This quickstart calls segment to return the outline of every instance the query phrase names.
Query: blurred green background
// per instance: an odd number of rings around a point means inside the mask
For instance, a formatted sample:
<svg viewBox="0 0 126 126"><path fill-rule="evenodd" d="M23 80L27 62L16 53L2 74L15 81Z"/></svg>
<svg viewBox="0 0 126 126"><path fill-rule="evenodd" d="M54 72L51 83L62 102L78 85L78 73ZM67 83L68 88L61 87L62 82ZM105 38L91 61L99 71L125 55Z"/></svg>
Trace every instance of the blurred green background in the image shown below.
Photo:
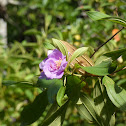
<svg viewBox="0 0 126 126"><path fill-rule="evenodd" d="M51 38L61 39L71 43L72 44L77 47L86 46L93 48L97 47L104 42L109 38L117 31L123 26L107 21L98 21L94 22L87 16L86 11L99 11L105 13L109 15L118 16L126 20L126 0L20 0L22 1L10 2L3 8L0 5L0 19L4 19L7 24L7 41L8 39L7 47L4 47L2 43L2 35L0 38L0 102L0 126L19 126L20 122L20 113L25 105L33 101L36 96L42 91L36 88L32 88L30 89L25 86L18 85L16 86L2 86L2 80L24 81L28 81L32 83L35 83L40 73L38 65L46 56L47 48L47 42L51 42ZM126 47L126 30L123 30L122 32L107 44L103 48L99 50L93 58L94 62L104 52ZM66 119L64 123L65 126L94 126L91 124L89 125L78 113L74 108L73 112L68 114ZM116 117L116 126L126 126L126 113L118 110ZM126 77L123 72L119 72L114 79L119 85L126 83ZM46 113L44 113L40 119L30 126L38 126ZM120 59L118 63L124 62Z"/></svg>

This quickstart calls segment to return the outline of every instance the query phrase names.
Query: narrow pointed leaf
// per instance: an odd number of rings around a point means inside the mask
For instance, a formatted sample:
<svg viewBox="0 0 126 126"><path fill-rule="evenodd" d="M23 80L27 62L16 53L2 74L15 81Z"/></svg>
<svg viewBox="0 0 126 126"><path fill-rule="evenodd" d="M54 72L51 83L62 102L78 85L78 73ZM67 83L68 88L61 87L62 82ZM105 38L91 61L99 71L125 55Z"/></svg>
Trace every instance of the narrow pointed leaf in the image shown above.
<svg viewBox="0 0 126 126"><path fill-rule="evenodd" d="M14 86L24 88L33 88L34 87L33 83L32 83L25 81L20 81L18 82L10 80L4 80L2 83L2 85L9 86Z"/></svg>
<svg viewBox="0 0 126 126"><path fill-rule="evenodd" d="M122 19L118 17L109 16L109 15L96 11L88 11L87 14L91 19L95 21L96 20L106 19L107 20L120 24L125 27L126 27L126 20Z"/></svg>
<svg viewBox="0 0 126 126"><path fill-rule="evenodd" d="M75 51L71 57L70 62L71 62L76 58L83 55L88 49L88 47L82 47L80 48L79 48L76 50Z"/></svg>
<svg viewBox="0 0 126 126"><path fill-rule="evenodd" d="M104 13L103 13L96 11L88 11L87 14L91 19L95 21L96 20L100 20L101 19L110 17L110 16Z"/></svg>
<svg viewBox="0 0 126 126"><path fill-rule="evenodd" d="M45 48L49 49L50 50L55 49L55 48L52 44L48 42L44 42L43 44Z"/></svg>

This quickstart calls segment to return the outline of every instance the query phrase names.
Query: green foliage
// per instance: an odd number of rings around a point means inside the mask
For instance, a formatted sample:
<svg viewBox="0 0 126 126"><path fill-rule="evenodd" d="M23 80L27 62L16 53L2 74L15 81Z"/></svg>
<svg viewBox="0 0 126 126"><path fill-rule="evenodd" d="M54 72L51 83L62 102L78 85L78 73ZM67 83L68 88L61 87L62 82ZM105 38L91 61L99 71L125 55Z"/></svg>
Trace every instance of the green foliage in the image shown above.
<svg viewBox="0 0 126 126"><path fill-rule="evenodd" d="M34 86L32 83L28 82L18 82L10 80L6 80L8 81L3 81L2 84L6 86L11 86L12 85L13 86L25 88L33 88Z"/></svg>
<svg viewBox="0 0 126 126"><path fill-rule="evenodd" d="M45 109L48 104L47 95L47 91L43 91L42 93L37 96L33 102L33 103L30 104L24 107L23 111L21 113L21 126L29 125L37 120L39 119L37 118L41 118L40 117L45 110Z"/></svg>
<svg viewBox="0 0 126 126"><path fill-rule="evenodd" d="M50 80L42 79L38 79L36 86L43 90L43 89L47 88L48 89L47 92L48 99L50 103L53 103L55 99L55 96L60 88L62 86L63 82L62 80L54 79Z"/></svg>
<svg viewBox="0 0 126 126"><path fill-rule="evenodd" d="M126 27L126 20L122 19L118 17L114 17L107 15L106 14L95 11L91 11L87 12L88 16L93 20L97 20L104 19L109 20L116 23L120 24L125 27Z"/></svg>
<svg viewBox="0 0 126 126"><path fill-rule="evenodd" d="M93 92L93 96L95 105L95 111L97 112L101 119L102 120L102 124L108 126L108 125L113 126L115 125L115 115L114 111L115 113L115 108L114 106L110 100L107 95L107 93L105 89L104 85L102 85L100 81L97 81L94 88Z"/></svg>
<svg viewBox="0 0 126 126"><path fill-rule="evenodd" d="M108 52L103 55L113 58L112 59L112 60L116 60L118 58L122 55L126 55L126 48L122 49L120 49L113 51Z"/></svg>
<svg viewBox="0 0 126 126"><path fill-rule="evenodd" d="M78 77L74 76L67 76L66 85L66 92L68 96L68 97L74 104L78 101L80 94L81 85L83 85L82 82Z"/></svg>
<svg viewBox="0 0 126 126"><path fill-rule="evenodd" d="M125 4L124 0L107 0L103 1L97 0L84 0L80 1L76 0L26 0L7 3L7 15L5 20L8 24L7 33L8 31L8 44L6 49L1 42L1 35L0 38L0 91L1 89L0 98L0 125L5 126L12 125L16 126L20 125L22 120L22 125L30 124L31 126L46 125L57 126L55 125L71 126L79 126L83 125L90 126L101 125L103 126L126 125L125 114L125 108L126 100L125 102L126 64L126 48L125 38L126 30L124 29L118 34L119 40L114 38L101 48L92 58L95 65L90 67L82 67L81 65L80 72L83 68L86 74L77 73L76 68L69 68L70 63L83 54L91 56L95 48L96 48L111 37L115 29L119 30L122 26L126 27L126 21ZM58 47L62 53L67 56L69 64L62 79L44 80L46 79L38 79L40 74L39 67L39 63L47 56L47 49L53 49ZM69 60L69 52L67 52L67 48L62 44L60 40L66 41L78 48L74 53Z"/></svg>
<svg viewBox="0 0 126 126"><path fill-rule="evenodd" d="M69 101L68 101L55 112L45 120L43 122L41 126L55 126L55 125L59 126L63 123L66 111L66 110L68 106Z"/></svg>
<svg viewBox="0 0 126 126"><path fill-rule="evenodd" d="M56 99L59 106L62 106L63 102L63 98L65 93L66 87L62 86L61 87L58 92L57 95Z"/></svg>
<svg viewBox="0 0 126 126"><path fill-rule="evenodd" d="M103 83L106 87L107 92L109 97L115 106L121 109L121 110L126 111L126 98L125 100L126 93L125 89L121 88L115 84L115 82L110 78L106 76L103 78Z"/></svg>
<svg viewBox="0 0 126 126"><path fill-rule="evenodd" d="M64 47L66 46L61 43L63 42L59 42L61 41L53 38L52 40L54 45L56 46L54 47L58 47L58 49L62 52L64 56L66 56L67 61L68 59L68 52L66 47Z"/></svg>
<svg viewBox="0 0 126 126"><path fill-rule="evenodd" d="M88 47L82 47L78 49L77 49L73 54L71 57L70 62L71 62L76 58L83 55L88 49Z"/></svg>
<svg viewBox="0 0 126 126"><path fill-rule="evenodd" d="M111 74L113 71L114 73L114 71L116 68L116 66L112 66L111 64L111 60L109 58L108 60L104 60L99 64L95 66L89 67L85 67L79 66L87 72L91 74L96 75L102 76Z"/></svg>
<svg viewBox="0 0 126 126"><path fill-rule="evenodd" d="M103 125L101 119L100 121L100 117L96 114L98 113L96 112L94 103L93 99L92 99L88 96L87 96L84 94L82 94L80 98L81 98L82 103L88 111L93 118L95 120L96 124L101 125Z"/></svg>

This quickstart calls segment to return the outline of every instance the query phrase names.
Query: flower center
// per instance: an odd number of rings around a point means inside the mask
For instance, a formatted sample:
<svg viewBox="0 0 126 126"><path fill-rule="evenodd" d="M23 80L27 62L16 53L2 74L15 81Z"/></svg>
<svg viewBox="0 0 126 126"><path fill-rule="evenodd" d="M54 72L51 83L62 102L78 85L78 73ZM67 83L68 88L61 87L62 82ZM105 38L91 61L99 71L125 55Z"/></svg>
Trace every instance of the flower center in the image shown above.
<svg viewBox="0 0 126 126"><path fill-rule="evenodd" d="M61 64L62 60L62 59L60 57L58 61L55 61L56 67L58 70Z"/></svg>
<svg viewBox="0 0 126 126"><path fill-rule="evenodd" d="M59 56L59 60L53 62L56 63L52 65L51 63L50 66L52 70L56 70L60 68L62 60Z"/></svg>

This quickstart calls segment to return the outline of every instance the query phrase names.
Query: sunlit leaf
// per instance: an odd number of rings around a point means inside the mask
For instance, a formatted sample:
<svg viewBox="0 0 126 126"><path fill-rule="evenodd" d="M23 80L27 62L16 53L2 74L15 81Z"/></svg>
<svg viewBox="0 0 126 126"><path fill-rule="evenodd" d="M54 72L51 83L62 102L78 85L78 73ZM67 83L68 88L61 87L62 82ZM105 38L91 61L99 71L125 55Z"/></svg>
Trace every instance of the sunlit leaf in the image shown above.
<svg viewBox="0 0 126 126"><path fill-rule="evenodd" d="M106 19L107 20L120 24L125 27L126 27L126 20L122 19L118 17L109 16L109 15L96 11L88 11L87 14L91 19L95 21L96 20Z"/></svg>
<svg viewBox="0 0 126 126"><path fill-rule="evenodd" d="M51 44L52 43L47 42L43 43L44 47L50 50L55 49L55 47Z"/></svg>
<svg viewBox="0 0 126 126"><path fill-rule="evenodd" d="M92 121L97 123L98 125L103 126L103 124L95 109L96 109L94 103L93 99L92 99L88 96L83 93L81 93L80 98L82 102L83 108L81 105L79 109L83 109L80 111L82 111L82 112L81 112L84 118L86 117L88 120L89 121L91 121L92 123ZM88 113L87 114L86 116L85 113L83 114L83 110L84 110L84 112ZM93 121L94 120L96 121Z"/></svg>
<svg viewBox="0 0 126 126"><path fill-rule="evenodd" d="M66 87L62 86L59 90L57 94L57 97L56 97L58 105L61 106L63 104L62 101L63 98L65 93Z"/></svg>
<svg viewBox="0 0 126 126"><path fill-rule="evenodd" d="M70 62L71 62L76 58L83 55L88 49L88 47L82 47L80 48L79 48L76 50L75 51L71 57Z"/></svg>
<svg viewBox="0 0 126 126"><path fill-rule="evenodd" d="M87 106L85 106L82 104L78 105L76 105L77 110L79 111L80 115L90 123L93 123L94 121L94 119L86 107Z"/></svg>
<svg viewBox="0 0 126 126"><path fill-rule="evenodd" d="M79 66L88 73L95 75L101 76L108 75L113 72L116 68L115 64L114 66L112 66L111 61L112 60L105 60L103 61L99 64L95 66L89 67L85 67Z"/></svg>
<svg viewBox="0 0 126 126"><path fill-rule="evenodd" d="M107 126L107 125L114 126L115 124L114 119L115 121L114 117L115 118L114 114L115 110L114 110L115 108L111 101L110 100L107 95L107 93L105 89L104 84L103 86L100 82L100 80L96 82L93 92L93 95L96 111L100 117L103 123L103 124Z"/></svg>
<svg viewBox="0 0 126 126"><path fill-rule="evenodd" d="M99 20L105 18L112 17L108 15L107 14L96 11L89 11L87 12L86 12L89 17L93 20Z"/></svg>
<svg viewBox="0 0 126 126"><path fill-rule="evenodd" d="M105 85L107 92L108 95L110 99L116 107L120 108L121 110L126 111L126 90L118 86L117 85L110 77L106 76L103 78L103 84Z"/></svg>

